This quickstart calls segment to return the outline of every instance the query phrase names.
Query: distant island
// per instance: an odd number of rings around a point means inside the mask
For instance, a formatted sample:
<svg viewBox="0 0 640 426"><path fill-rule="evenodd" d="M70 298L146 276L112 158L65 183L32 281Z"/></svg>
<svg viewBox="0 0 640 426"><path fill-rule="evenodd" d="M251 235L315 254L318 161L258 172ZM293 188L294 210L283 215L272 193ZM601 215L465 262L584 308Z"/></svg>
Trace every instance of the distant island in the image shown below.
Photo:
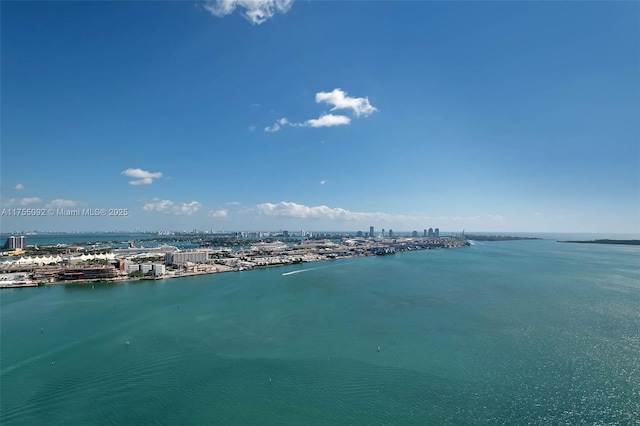
<svg viewBox="0 0 640 426"><path fill-rule="evenodd" d="M465 234L464 236L467 240L482 241L503 241L526 240L537 240L541 238L531 237L510 236L488 235L479 235Z"/></svg>
<svg viewBox="0 0 640 426"><path fill-rule="evenodd" d="M572 241L558 241L565 243L577 243L598 244L607 244L630 245L640 245L640 240L621 240L601 239L595 240Z"/></svg>

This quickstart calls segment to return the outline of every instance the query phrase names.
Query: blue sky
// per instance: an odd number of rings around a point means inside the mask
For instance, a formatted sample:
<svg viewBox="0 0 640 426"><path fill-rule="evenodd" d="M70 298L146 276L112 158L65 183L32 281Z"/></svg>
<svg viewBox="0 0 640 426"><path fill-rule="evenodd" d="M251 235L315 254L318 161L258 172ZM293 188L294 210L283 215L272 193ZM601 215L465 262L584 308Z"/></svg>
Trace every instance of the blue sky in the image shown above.
<svg viewBox="0 0 640 426"><path fill-rule="evenodd" d="M591 232L640 233L640 4L636 2L298 2L261 0L256 2L1 2L1 177L3 209L128 208L127 217L1 217L2 230L302 230L365 230L370 227L408 231L436 227L450 231Z"/></svg>

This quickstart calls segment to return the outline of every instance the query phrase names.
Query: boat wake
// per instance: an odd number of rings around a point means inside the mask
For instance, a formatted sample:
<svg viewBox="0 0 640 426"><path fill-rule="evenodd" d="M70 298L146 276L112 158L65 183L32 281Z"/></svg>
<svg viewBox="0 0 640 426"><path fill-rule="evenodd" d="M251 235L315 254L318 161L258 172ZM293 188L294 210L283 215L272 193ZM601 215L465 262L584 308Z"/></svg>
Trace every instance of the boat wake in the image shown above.
<svg viewBox="0 0 640 426"><path fill-rule="evenodd" d="M318 267L314 268L311 268L298 270L282 273L282 276L286 276L300 273L310 271L327 268L325 267Z"/></svg>

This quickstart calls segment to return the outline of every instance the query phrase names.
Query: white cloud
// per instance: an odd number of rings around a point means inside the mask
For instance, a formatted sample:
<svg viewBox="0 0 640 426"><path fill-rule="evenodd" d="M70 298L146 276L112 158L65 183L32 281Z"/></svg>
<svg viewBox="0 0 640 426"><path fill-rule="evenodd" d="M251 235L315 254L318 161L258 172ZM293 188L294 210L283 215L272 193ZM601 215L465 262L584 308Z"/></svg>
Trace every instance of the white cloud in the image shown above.
<svg viewBox="0 0 640 426"><path fill-rule="evenodd" d="M316 93L316 102L319 103L323 102L333 106L331 111L340 110L351 110L357 117L370 115L378 109L372 106L367 98L356 98L347 96L347 92L337 88L330 92L320 92ZM311 127L315 128L348 125L351 123L351 118L344 115L338 115L337 114L322 114L318 119L310 119L300 123L291 123L285 118L278 120L271 126L265 127L264 132L278 132L283 126L288 124L295 127Z"/></svg>
<svg viewBox="0 0 640 426"><path fill-rule="evenodd" d="M293 0L217 0L205 2L204 8L217 17L224 17L234 12L238 8L244 9L241 13L243 17L250 21L253 25L259 25L271 18L277 13L285 13L289 11L293 3Z"/></svg>
<svg viewBox="0 0 640 426"><path fill-rule="evenodd" d="M225 203L227 205L233 205L235 206L240 205L240 202L236 201L233 201Z"/></svg>
<svg viewBox="0 0 640 426"><path fill-rule="evenodd" d="M305 219L309 218L316 219L343 220L359 220L363 219L376 220L384 220L390 218L390 215L383 213L377 213L355 212L340 208L332 208L324 205L311 207L291 202L280 202L276 204L266 203L257 205L256 208L260 214L267 216L276 216Z"/></svg>
<svg viewBox="0 0 640 426"><path fill-rule="evenodd" d="M58 199L54 199L45 206L48 208L71 208L76 207L80 205L79 201L70 200Z"/></svg>
<svg viewBox="0 0 640 426"><path fill-rule="evenodd" d="M12 188L15 190L24 190L25 188L24 184L20 183L19 183Z"/></svg>
<svg viewBox="0 0 640 426"><path fill-rule="evenodd" d="M379 225L386 224L393 228L403 229L427 227L448 226L456 228L468 224L478 224L485 218L501 220L502 216L498 215L472 216L431 216L420 214L407 215L401 214L391 214L380 212L358 212L336 207L329 207L324 205L316 206L309 206L283 201L278 203L265 203L256 205L255 210L261 216L280 217L294 219L305 219L332 221L352 221L352 226Z"/></svg>
<svg viewBox="0 0 640 426"><path fill-rule="evenodd" d="M17 205L26 206L32 204L36 204L42 202L42 201L43 200L38 197L27 197L19 199L13 198L3 200L3 206L7 207Z"/></svg>
<svg viewBox="0 0 640 426"><path fill-rule="evenodd" d="M310 119L301 125L306 126L317 128L322 127L329 127L342 125L346 125L350 124L351 118L341 115L326 114L317 119Z"/></svg>
<svg viewBox="0 0 640 426"><path fill-rule="evenodd" d="M137 180L128 182L132 185L148 185L153 183L153 179L151 178L144 178Z"/></svg>
<svg viewBox="0 0 640 426"><path fill-rule="evenodd" d="M40 198L36 197L26 197L28 198L23 198L18 202L22 205L26 205L40 203L42 200Z"/></svg>
<svg viewBox="0 0 640 426"><path fill-rule="evenodd" d="M368 116L378 110L372 106L367 98L355 98L347 96L347 92L337 88L330 92L318 92L316 95L316 103L324 102L334 106L331 111L343 109L350 109L354 112L356 116Z"/></svg>
<svg viewBox="0 0 640 426"><path fill-rule="evenodd" d="M289 123L288 119L284 118L278 119L274 125L269 127L264 128L265 132L276 132L280 130L282 125L283 126Z"/></svg>
<svg viewBox="0 0 640 426"><path fill-rule="evenodd" d="M228 213L226 209L217 209L215 210L211 210L208 215L211 217L218 218L226 218L228 215Z"/></svg>
<svg viewBox="0 0 640 426"><path fill-rule="evenodd" d="M200 209L201 205L198 201L193 201L189 203L181 203L173 207L173 214L178 215L190 215L194 213Z"/></svg>
<svg viewBox="0 0 640 426"><path fill-rule="evenodd" d="M151 172L147 171L137 168L129 168L129 169L122 171L121 174L133 178L138 179L129 182L129 184L134 185L145 185L152 184L154 180L162 177L162 172Z"/></svg>
<svg viewBox="0 0 640 426"><path fill-rule="evenodd" d="M322 185L323 185L328 181L324 180L321 180L320 183Z"/></svg>
<svg viewBox="0 0 640 426"><path fill-rule="evenodd" d="M148 211L156 211L164 214L183 215L187 215L189 216L199 210L201 206L201 203L194 201L187 203L183 203L177 204L170 200L161 200L155 197L153 200L144 204L143 210Z"/></svg>
<svg viewBox="0 0 640 426"><path fill-rule="evenodd" d="M153 201L145 203L142 210L149 211L155 211L165 213L169 211L174 204L171 200L160 200L156 198Z"/></svg>
<svg viewBox="0 0 640 426"><path fill-rule="evenodd" d="M253 132L254 131L256 130L256 126L254 125L250 125L249 127L249 131Z"/></svg>

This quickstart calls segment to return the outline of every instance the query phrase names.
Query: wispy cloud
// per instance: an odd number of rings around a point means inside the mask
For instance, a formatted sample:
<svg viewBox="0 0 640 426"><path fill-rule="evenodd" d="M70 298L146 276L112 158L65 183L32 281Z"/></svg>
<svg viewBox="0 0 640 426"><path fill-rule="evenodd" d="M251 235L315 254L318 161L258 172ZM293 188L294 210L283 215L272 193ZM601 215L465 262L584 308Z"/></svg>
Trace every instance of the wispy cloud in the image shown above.
<svg viewBox="0 0 640 426"><path fill-rule="evenodd" d="M121 174L138 180L129 181L129 184L134 185L145 185L152 184L154 180L162 177L162 172L151 172L147 171L137 168L129 168L129 169L122 171Z"/></svg>
<svg viewBox="0 0 640 426"><path fill-rule="evenodd" d="M351 109L356 116L368 116L378 110L371 105L367 97L363 98L356 98L347 96L347 92L339 88L337 88L330 92L320 92L316 94L316 102L319 103L324 102L334 106L331 110L332 111L344 109Z"/></svg>
<svg viewBox="0 0 640 426"><path fill-rule="evenodd" d="M55 199L51 201L45 206L48 208L71 208L79 206L81 204L79 201L71 200L59 199Z"/></svg>
<svg viewBox="0 0 640 426"><path fill-rule="evenodd" d="M42 202L42 200L38 197L27 197L20 199L19 202L22 205L36 204Z"/></svg>
<svg viewBox="0 0 640 426"><path fill-rule="evenodd" d="M275 124L272 126L267 127L263 130L266 132L276 132L280 130L282 125L283 126L289 123L288 119L284 118L278 119Z"/></svg>
<svg viewBox="0 0 640 426"><path fill-rule="evenodd" d="M325 180L321 180L320 183L322 185L326 184L327 181Z"/></svg>
<svg viewBox="0 0 640 426"><path fill-rule="evenodd" d="M354 212L340 208L332 208L324 205L311 207L291 202L283 202L276 203L265 203L257 205L256 208L259 214L267 216L279 216L283 217L307 219L352 220L370 219L371 220L380 220L389 219L390 215L383 213L378 213Z"/></svg>
<svg viewBox="0 0 640 426"><path fill-rule="evenodd" d="M36 197L26 197L24 198L19 199L13 198L5 199L2 204L6 207L18 205L25 206L32 204L35 204L43 202L40 198Z"/></svg>
<svg viewBox="0 0 640 426"><path fill-rule="evenodd" d="M24 184L20 183L16 184L13 188L12 186L12 189L17 190L24 190L25 188Z"/></svg>
<svg viewBox="0 0 640 426"><path fill-rule="evenodd" d="M456 226L477 223L487 219L492 220L502 220L502 215L466 216L433 216L418 214L411 215L397 214L392 214L381 212L359 212L337 207L329 207L325 205L315 206L308 206L291 202L282 201L278 203L265 203L256 205L254 210L263 216L280 217L296 219L303 219L362 222L361 225L366 224L386 223L395 226L421 226L429 224L439 224L443 226Z"/></svg>
<svg viewBox="0 0 640 426"><path fill-rule="evenodd" d="M201 207L201 203L194 201L187 203L181 203L177 204L170 200L161 200L158 198L154 198L153 200L145 203L142 210L159 212L164 214L183 215L189 216L198 211Z"/></svg>
<svg viewBox="0 0 640 426"><path fill-rule="evenodd" d="M210 210L208 215L209 217L220 218L226 218L228 215L228 211L225 209L213 209L215 210Z"/></svg>
<svg viewBox="0 0 640 426"><path fill-rule="evenodd" d="M241 15L255 25L259 25L272 18L277 13L285 13L289 11L293 3L293 0L217 0L213 1L207 1L203 7L216 17L224 17L234 12L237 8L241 9Z"/></svg>
<svg viewBox="0 0 640 426"><path fill-rule="evenodd" d="M236 201L232 201L224 203L227 205L231 205L235 206L240 205L240 202Z"/></svg>

